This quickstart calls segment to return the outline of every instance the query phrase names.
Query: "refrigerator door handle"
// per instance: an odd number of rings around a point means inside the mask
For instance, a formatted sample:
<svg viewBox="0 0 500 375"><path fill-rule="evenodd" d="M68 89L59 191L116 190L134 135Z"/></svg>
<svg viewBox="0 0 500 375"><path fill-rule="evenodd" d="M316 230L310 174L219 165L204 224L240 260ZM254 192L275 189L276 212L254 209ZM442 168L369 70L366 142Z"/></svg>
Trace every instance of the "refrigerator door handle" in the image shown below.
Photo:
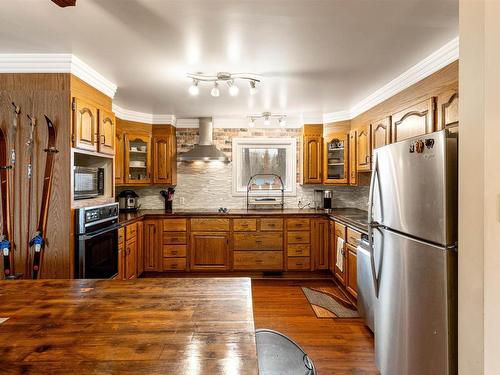
<svg viewBox="0 0 500 375"><path fill-rule="evenodd" d="M375 295L378 299L379 289L379 281L377 277L375 263L373 245L374 247L373 238L373 229L377 229L381 227L379 223L373 220L373 199L375 187L375 183L378 182L378 186L380 205L381 206L381 201L382 197L380 191L380 185L378 173L378 157L375 151L373 163L373 168L370 186L368 208L368 238L370 259L372 275L373 283L374 283Z"/></svg>

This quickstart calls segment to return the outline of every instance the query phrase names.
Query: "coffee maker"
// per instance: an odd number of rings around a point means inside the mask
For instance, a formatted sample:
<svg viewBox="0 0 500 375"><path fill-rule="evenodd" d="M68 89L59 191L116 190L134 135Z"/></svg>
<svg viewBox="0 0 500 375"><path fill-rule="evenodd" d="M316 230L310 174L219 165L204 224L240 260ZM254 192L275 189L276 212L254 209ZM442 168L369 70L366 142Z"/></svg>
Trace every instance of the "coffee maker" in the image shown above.
<svg viewBox="0 0 500 375"><path fill-rule="evenodd" d="M314 208L317 209L331 209L332 207L332 197L333 195L331 190L314 190Z"/></svg>
<svg viewBox="0 0 500 375"><path fill-rule="evenodd" d="M327 210L328 209L332 209L332 203L333 195L331 190L325 190L323 193L323 209Z"/></svg>

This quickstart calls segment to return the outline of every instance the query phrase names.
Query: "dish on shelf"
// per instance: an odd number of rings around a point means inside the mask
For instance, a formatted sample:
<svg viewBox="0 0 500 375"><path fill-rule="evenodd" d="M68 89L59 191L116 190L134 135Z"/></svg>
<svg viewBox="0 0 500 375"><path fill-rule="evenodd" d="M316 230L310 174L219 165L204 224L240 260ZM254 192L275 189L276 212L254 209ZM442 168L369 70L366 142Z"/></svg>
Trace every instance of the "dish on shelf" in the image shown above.
<svg viewBox="0 0 500 375"><path fill-rule="evenodd" d="M129 163L129 167L137 168L146 167L146 165L144 161L130 161Z"/></svg>

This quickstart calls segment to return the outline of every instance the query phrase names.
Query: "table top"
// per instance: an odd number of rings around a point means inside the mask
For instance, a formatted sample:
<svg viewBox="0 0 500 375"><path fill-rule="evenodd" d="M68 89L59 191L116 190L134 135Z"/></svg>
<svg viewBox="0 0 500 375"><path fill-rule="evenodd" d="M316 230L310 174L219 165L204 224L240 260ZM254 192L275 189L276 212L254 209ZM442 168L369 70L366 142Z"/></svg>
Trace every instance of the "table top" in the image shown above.
<svg viewBox="0 0 500 375"><path fill-rule="evenodd" d="M25 280L0 282L0 374L6 374L148 374L258 374L250 278L169 279L142 279L126 281L110 280Z"/></svg>

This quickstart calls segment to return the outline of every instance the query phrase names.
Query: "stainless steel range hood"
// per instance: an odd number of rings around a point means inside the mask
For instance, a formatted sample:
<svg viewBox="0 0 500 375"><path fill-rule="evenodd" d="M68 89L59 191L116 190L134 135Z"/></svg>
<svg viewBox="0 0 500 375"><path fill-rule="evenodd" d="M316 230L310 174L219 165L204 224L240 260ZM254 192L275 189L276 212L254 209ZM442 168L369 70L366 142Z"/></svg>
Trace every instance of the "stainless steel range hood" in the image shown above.
<svg viewBox="0 0 500 375"><path fill-rule="evenodd" d="M199 119L199 142L194 148L178 157L178 161L218 161L229 162L229 160L224 153L219 150L212 144L213 128L212 117L204 117Z"/></svg>

